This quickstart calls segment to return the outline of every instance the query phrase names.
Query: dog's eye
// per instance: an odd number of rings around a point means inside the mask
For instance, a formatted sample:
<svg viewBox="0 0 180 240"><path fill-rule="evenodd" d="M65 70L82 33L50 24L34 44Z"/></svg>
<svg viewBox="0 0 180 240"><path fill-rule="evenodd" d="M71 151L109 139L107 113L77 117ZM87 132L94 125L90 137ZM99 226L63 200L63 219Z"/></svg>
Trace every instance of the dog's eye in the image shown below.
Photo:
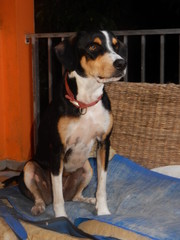
<svg viewBox="0 0 180 240"><path fill-rule="evenodd" d="M96 50L97 50L97 45L95 44L91 44L93 45L90 45L88 49L90 49L88 50L92 52Z"/></svg>

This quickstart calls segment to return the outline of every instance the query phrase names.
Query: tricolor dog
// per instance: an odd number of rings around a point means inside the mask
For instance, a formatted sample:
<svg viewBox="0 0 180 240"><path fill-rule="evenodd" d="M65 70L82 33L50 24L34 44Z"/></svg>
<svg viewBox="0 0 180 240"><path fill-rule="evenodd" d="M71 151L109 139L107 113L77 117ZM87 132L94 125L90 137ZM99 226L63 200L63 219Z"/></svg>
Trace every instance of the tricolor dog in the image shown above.
<svg viewBox="0 0 180 240"><path fill-rule="evenodd" d="M62 216L66 216L64 201L69 200L78 201L82 201L95 204L98 215L110 214L107 204L106 195L106 181L108 162L110 143L110 136L113 125L113 119L111 111L110 102L104 88L104 84L120 80L126 74L126 47L111 32L103 31L95 32L81 32L61 42L56 46L55 50L59 59L65 70L64 77L61 79L60 86L54 99L49 106L40 124L39 131L39 140L36 154L33 160L27 162L24 168L19 186L22 192L28 197L34 200L34 205L31 211L33 215L38 215L45 211L45 206L53 202L53 206L56 217ZM97 142L97 161L98 183L97 187L96 198L85 198L82 194L83 190L89 183L93 174L88 159L91 149L96 140Z"/></svg>

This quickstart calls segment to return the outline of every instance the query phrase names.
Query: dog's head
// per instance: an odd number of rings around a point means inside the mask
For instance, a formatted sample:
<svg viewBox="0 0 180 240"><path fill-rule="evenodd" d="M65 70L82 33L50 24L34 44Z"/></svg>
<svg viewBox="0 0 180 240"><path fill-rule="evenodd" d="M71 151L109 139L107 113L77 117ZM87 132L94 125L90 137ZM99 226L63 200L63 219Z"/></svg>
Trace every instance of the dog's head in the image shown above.
<svg viewBox="0 0 180 240"><path fill-rule="evenodd" d="M99 31L95 32L81 32L72 37L67 39L56 46L55 50L60 61L69 72L76 71L80 76L94 78L99 82L117 81L125 75L126 71L126 49L125 45L116 38L111 32L103 31Z"/></svg>

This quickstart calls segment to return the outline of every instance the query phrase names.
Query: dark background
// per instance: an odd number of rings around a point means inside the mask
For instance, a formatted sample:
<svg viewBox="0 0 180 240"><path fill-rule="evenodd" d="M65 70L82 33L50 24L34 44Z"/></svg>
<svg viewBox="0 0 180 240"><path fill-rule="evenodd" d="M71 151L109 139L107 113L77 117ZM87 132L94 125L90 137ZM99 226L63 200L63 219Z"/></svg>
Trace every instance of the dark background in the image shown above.
<svg viewBox="0 0 180 240"><path fill-rule="evenodd" d="M119 30L126 29L142 29L165 28L176 28L180 27L180 0L146 0L142 1L138 0L35 0L35 26L36 32L61 32L98 29Z"/></svg>

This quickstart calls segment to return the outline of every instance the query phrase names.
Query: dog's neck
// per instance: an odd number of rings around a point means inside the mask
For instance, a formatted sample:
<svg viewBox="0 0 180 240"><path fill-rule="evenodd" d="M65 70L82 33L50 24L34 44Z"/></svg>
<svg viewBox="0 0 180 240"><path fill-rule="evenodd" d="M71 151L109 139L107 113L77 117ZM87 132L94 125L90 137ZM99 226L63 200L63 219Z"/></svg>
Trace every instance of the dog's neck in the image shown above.
<svg viewBox="0 0 180 240"><path fill-rule="evenodd" d="M75 78L76 79L77 89L77 94L76 98L77 100L86 104L89 104L98 100L102 96L103 92L104 84L102 83L98 83L96 79L95 78L81 77L76 71L72 71L72 72L68 74L69 76L67 77L71 78Z"/></svg>

